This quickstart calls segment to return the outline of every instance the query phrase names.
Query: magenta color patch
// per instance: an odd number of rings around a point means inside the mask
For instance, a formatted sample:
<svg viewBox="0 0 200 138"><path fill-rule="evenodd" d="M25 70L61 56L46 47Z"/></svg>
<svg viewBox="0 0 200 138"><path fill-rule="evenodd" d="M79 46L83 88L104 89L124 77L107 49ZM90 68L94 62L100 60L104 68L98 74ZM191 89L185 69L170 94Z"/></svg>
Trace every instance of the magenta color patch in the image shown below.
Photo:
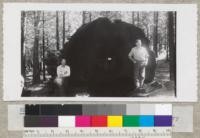
<svg viewBox="0 0 200 138"><path fill-rule="evenodd" d="M91 121L90 116L76 116L76 120L75 124L76 122L76 127L90 127L91 125Z"/></svg>

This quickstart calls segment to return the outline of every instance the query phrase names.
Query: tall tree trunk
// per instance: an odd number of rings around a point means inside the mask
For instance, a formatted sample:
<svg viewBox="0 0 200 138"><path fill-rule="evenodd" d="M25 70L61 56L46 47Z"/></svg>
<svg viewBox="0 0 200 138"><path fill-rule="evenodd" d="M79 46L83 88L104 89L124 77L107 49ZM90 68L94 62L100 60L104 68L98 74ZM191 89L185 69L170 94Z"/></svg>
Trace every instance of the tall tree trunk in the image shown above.
<svg viewBox="0 0 200 138"><path fill-rule="evenodd" d="M83 11L82 14L82 24L86 24L86 17L87 19L86 15L86 11Z"/></svg>
<svg viewBox="0 0 200 138"><path fill-rule="evenodd" d="M166 56L166 61L169 61L169 47L167 43L166 50L166 52L167 56L166 54L167 58Z"/></svg>
<svg viewBox="0 0 200 138"><path fill-rule="evenodd" d="M92 20L92 12L87 13L89 14L89 22L93 21Z"/></svg>
<svg viewBox="0 0 200 138"><path fill-rule="evenodd" d="M38 51L39 47L39 31L38 27L39 21L39 12L34 12L34 33L35 35L34 40L33 55L33 84L36 84L40 82L40 76L39 61L39 53L38 55L39 49Z"/></svg>
<svg viewBox="0 0 200 138"><path fill-rule="evenodd" d="M23 10L21 13L21 73L24 78L25 78L25 69L26 69L25 65L25 61L24 46L24 35L25 21L25 13Z"/></svg>
<svg viewBox="0 0 200 138"><path fill-rule="evenodd" d="M63 46L64 48L65 40L65 11L63 11Z"/></svg>
<svg viewBox="0 0 200 138"><path fill-rule="evenodd" d="M46 43L47 48L49 45L49 40L47 36L46 40L47 38Z"/></svg>
<svg viewBox="0 0 200 138"><path fill-rule="evenodd" d="M153 38L153 42L154 50L156 54L156 58L158 55L158 46L157 48L158 42L158 12L154 12L154 27Z"/></svg>
<svg viewBox="0 0 200 138"><path fill-rule="evenodd" d="M59 22L58 11L56 11L56 46L57 50L60 50L59 45Z"/></svg>
<svg viewBox="0 0 200 138"><path fill-rule="evenodd" d="M168 35L169 49L169 53L170 69L170 80L174 80L176 83L176 13L174 12L168 12Z"/></svg>
<svg viewBox="0 0 200 138"><path fill-rule="evenodd" d="M165 46L166 50L166 55L167 53L166 57L166 61L169 61L169 48L168 35L168 24L167 27L165 29L165 34L166 34L165 38L165 42L166 48Z"/></svg>
<svg viewBox="0 0 200 138"><path fill-rule="evenodd" d="M42 65L43 69L42 68L43 72L43 81L47 81L46 80L45 71L46 73L45 68L45 62L44 64L45 60L44 62L45 58L45 33L44 29L45 25L44 27L45 22L44 15L44 10L43 13L43 32L42 43L43 47L42 45L42 51L43 63L42 61L43 67Z"/></svg>
<svg viewBox="0 0 200 138"><path fill-rule="evenodd" d="M137 26L139 26L140 22L140 14L141 13L137 12Z"/></svg>
<svg viewBox="0 0 200 138"><path fill-rule="evenodd" d="M146 31L148 40L150 37L150 29L149 25L146 25Z"/></svg>
<svg viewBox="0 0 200 138"><path fill-rule="evenodd" d="M132 12L132 24L135 25L135 12Z"/></svg>

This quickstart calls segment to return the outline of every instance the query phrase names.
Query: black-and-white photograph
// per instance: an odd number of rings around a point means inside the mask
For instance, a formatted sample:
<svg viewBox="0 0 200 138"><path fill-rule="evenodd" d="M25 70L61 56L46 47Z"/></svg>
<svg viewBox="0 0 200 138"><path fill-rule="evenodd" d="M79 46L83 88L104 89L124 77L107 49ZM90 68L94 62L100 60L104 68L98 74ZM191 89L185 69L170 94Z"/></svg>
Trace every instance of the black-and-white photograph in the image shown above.
<svg viewBox="0 0 200 138"><path fill-rule="evenodd" d="M60 101L84 101L93 102L109 101L124 102L128 101L149 102L193 102L197 100L197 19L197 5L193 4L106 4L102 3L96 4L89 3L85 4L59 3L4 3L3 8L3 87L4 92L3 99L7 101L25 100Z"/></svg>
<svg viewBox="0 0 200 138"><path fill-rule="evenodd" d="M21 72L23 80L23 90L21 94L22 97L75 97L79 96L88 97L176 97L176 11L40 11L36 10L34 11L21 11Z"/></svg>

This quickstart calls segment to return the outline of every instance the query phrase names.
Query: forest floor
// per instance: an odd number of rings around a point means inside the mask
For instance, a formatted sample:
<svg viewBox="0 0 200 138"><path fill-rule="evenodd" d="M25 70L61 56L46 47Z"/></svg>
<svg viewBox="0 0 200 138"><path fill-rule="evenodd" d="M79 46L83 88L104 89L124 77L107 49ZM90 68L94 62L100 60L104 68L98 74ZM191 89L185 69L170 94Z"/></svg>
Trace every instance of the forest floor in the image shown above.
<svg viewBox="0 0 200 138"><path fill-rule="evenodd" d="M175 95L175 86L174 81L170 81L169 70L169 62L166 62L166 60L159 60L157 63L156 73L155 74L155 78L153 82L149 83L144 85L144 88L145 92L133 92L134 94L129 96L136 97L174 97ZM48 79L44 82L39 84L34 85L30 85L32 79L32 75L30 72L28 75L27 73L26 84L30 86L28 87L24 87L25 91L23 94L23 96L43 97L48 96L56 96L55 93L50 89L54 89L53 84L52 85L50 84L48 88L47 85L50 81L49 81L51 77L47 75L46 78ZM41 74L41 78L42 80L42 76Z"/></svg>
<svg viewBox="0 0 200 138"><path fill-rule="evenodd" d="M154 92L155 93L151 95L153 96L160 97L170 97L175 96L175 83L174 81L170 81L169 66L169 62L164 61L166 60L162 60L158 62L158 66L156 70L155 81L159 82L162 86L162 88L160 89L155 90Z"/></svg>
<svg viewBox="0 0 200 138"><path fill-rule="evenodd" d="M139 93L138 96L144 97L142 96L157 97L174 97L175 95L175 85L174 81L170 81L169 66L169 62L168 62L165 60L159 60L157 63L157 67L156 69L154 81L148 84L145 84L144 86L145 92L143 93Z"/></svg>

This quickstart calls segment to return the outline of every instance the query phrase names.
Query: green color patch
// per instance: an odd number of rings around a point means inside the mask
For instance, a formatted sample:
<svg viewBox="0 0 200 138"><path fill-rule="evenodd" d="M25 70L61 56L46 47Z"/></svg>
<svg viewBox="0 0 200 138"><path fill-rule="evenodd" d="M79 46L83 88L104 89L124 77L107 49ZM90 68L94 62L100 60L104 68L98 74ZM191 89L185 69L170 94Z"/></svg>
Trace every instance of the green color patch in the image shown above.
<svg viewBox="0 0 200 138"><path fill-rule="evenodd" d="M130 127L131 125L131 127L135 126L135 127L139 126L139 115L125 115L127 116L123 116L123 126L126 127Z"/></svg>

